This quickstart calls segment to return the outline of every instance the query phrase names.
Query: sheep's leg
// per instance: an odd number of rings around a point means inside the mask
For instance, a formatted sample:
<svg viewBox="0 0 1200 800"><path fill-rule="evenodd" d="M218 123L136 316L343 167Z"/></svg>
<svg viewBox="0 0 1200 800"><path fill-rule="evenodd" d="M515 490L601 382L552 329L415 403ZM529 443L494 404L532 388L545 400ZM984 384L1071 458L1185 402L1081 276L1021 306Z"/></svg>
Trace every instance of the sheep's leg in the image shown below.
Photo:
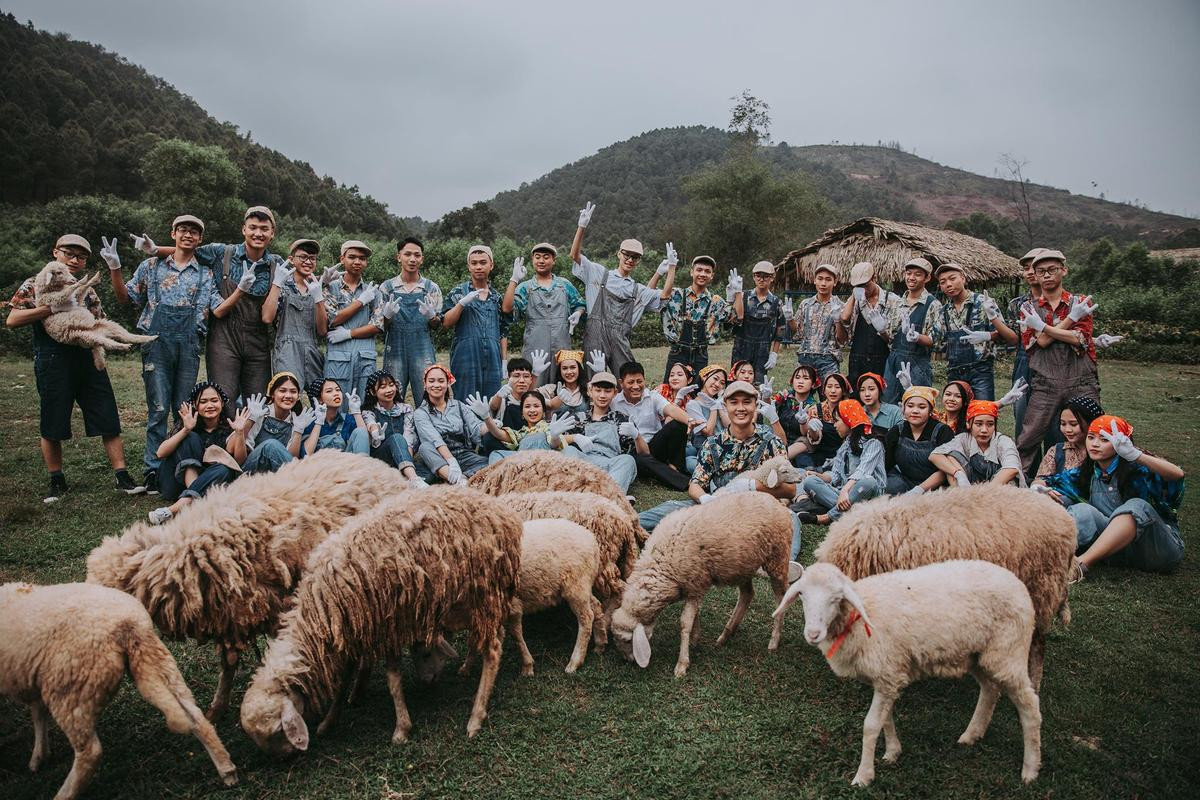
<svg viewBox="0 0 1200 800"><path fill-rule="evenodd" d="M608 633L611 629L611 622L612 616L615 611L620 605L622 597L622 593L617 593L603 601L602 629L603 641L598 644L596 652L602 652L608 640Z"/></svg>
<svg viewBox="0 0 1200 800"><path fill-rule="evenodd" d="M863 724L863 731L862 752L859 767L852 781L852 785L859 786L867 786L873 779L875 774L874 765L875 752L878 736L883 726L883 721L890 716L895 699L884 694L876 688L873 698L872 703Z"/></svg>
<svg viewBox="0 0 1200 800"><path fill-rule="evenodd" d="M523 636L523 607L520 601L514 598L507 621L507 628L509 633L517 643L519 649L522 664L521 669L521 676L534 676L534 660L531 653L528 649Z"/></svg>
<svg viewBox="0 0 1200 800"><path fill-rule="evenodd" d="M688 597L680 616L680 649L674 672L675 677L681 677L685 675L690 664L690 649L692 630L699 612L700 598L696 597Z"/></svg>
<svg viewBox="0 0 1200 800"><path fill-rule="evenodd" d="M778 649L781 638L784 615L773 617L772 632L768 647L768 651L774 651ZM788 585L786 580L779 580L772 577L771 582L775 600L775 607L778 608L782 601Z"/></svg>
<svg viewBox="0 0 1200 800"><path fill-rule="evenodd" d="M469 739L478 733L487 715L487 704L493 688L499 665L502 652L502 638L497 630L492 635L482 655L483 663L480 681L467 727L467 732Z"/></svg>
<svg viewBox="0 0 1200 800"><path fill-rule="evenodd" d="M32 702L30 706L34 733L34 742L29 767L30 772L36 772L49 753L48 728L48 711L42 700L38 699Z"/></svg>
<svg viewBox="0 0 1200 800"><path fill-rule="evenodd" d="M600 601L593 596L591 599L593 610L593 617L592 634L593 648L596 653L602 653L607 645L607 631L605 621L605 615L603 607Z"/></svg>
<svg viewBox="0 0 1200 800"><path fill-rule="evenodd" d="M1021 776L1023 782L1028 783L1033 781L1037 776L1040 768L1041 754L1040 728L1042 719L1039 704L1039 699L1030 682L1023 673L1020 678L1005 684L1005 692L1017 707L1023 734L1024 752Z"/></svg>
<svg viewBox="0 0 1200 800"><path fill-rule="evenodd" d="M717 646L722 645L728 638L734 634L742 621L753 599L754 593L752 582L748 580L739 587L739 599L723 631L716 641Z"/></svg>
<svg viewBox="0 0 1200 800"><path fill-rule="evenodd" d="M1031 641L1028 666L1030 679L1035 692L1040 690L1040 685L1042 678L1045 647L1045 634L1035 631Z"/></svg>
<svg viewBox="0 0 1200 800"><path fill-rule="evenodd" d="M894 720L894 705L883 722L883 730L885 738L885 753L882 759L888 763L894 763L898 758L902 749L901 744L896 731Z"/></svg>
<svg viewBox="0 0 1200 800"><path fill-rule="evenodd" d="M355 672L352 685L347 697L347 703L350 705L356 705L360 703L365 695L369 681L372 668L372 661L369 659L364 659Z"/></svg>
<svg viewBox="0 0 1200 800"><path fill-rule="evenodd" d="M392 744L403 744L408 742L413 725L404 698L400 659L387 659L385 666L388 687L393 701L395 716L395 724L392 739Z"/></svg>
<svg viewBox="0 0 1200 800"><path fill-rule="evenodd" d="M221 672L213 699L205 715L208 720L212 722L218 721L224 713L228 706L239 661L240 653L237 649L223 645L218 645L218 653L221 664Z"/></svg>
<svg viewBox="0 0 1200 800"><path fill-rule="evenodd" d="M336 725L346 704L350 684L358 669L358 663L352 660L343 668L338 688L334 696L333 701L317 728L317 736L323 736Z"/></svg>
<svg viewBox="0 0 1200 800"><path fill-rule="evenodd" d="M578 623L578 630L575 646L570 660L565 669L565 673L574 673L583 663L586 658L588 643L595 620L592 604L594 600L591 595L590 590L586 589L573 597L568 597L567 602L576 616Z"/></svg>
<svg viewBox="0 0 1200 800"><path fill-rule="evenodd" d="M959 744L972 745L979 741L985 734L990 724L999 695L999 685L983 670L978 667L972 667L971 672L980 685L980 691L975 710L967 727L958 740Z"/></svg>
<svg viewBox="0 0 1200 800"><path fill-rule="evenodd" d="M164 668L175 675L163 675L151 669L134 676L138 690L147 701L163 713L169 728L173 733L194 735L204 747L225 786L235 786L238 782L236 768L213 726L196 705L172 658L171 663ZM163 655L170 656L163 647Z"/></svg>
<svg viewBox="0 0 1200 800"><path fill-rule="evenodd" d="M54 719L66 735L74 751L74 759L71 770L55 796L55 800L73 800L78 797L94 775L102 753L101 743L95 731L96 713L99 709L85 708L52 708Z"/></svg>

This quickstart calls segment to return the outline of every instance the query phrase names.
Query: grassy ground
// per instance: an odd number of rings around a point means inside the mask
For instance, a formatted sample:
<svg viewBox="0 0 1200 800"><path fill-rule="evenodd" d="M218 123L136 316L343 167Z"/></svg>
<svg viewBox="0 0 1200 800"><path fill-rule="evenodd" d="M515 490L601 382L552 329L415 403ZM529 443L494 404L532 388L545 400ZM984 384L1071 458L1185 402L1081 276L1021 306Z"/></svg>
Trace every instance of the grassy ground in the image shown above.
<svg viewBox="0 0 1200 800"><path fill-rule="evenodd" d="M1043 689L1043 771L1033 787L1020 785L1020 737L1014 709L1003 700L985 741L971 750L954 745L973 709L975 688L971 681L926 681L906 691L895 712L905 753L895 767L880 763L875 784L865 793L850 790L870 689L834 678L815 649L801 643L799 612L789 618L780 652L766 653L770 597L764 586L739 634L719 652L712 645L735 599L733 589L714 590L701 613L702 641L686 679L673 679L679 605L660 619L653 662L645 671L626 663L613 651L590 658L574 677L561 673L573 641L573 619L554 611L533 618L525 631L537 662L538 676L522 680L509 647L483 732L469 742L464 731L477 676L448 675L433 691L408 691L415 738L403 748L389 744L393 715L384 680L375 674L365 704L349 710L338 728L298 759L275 763L259 753L237 727L235 711L218 728L242 774L239 788L224 791L197 740L169 734L160 715L127 686L109 706L99 728L106 751L89 797L512 797L839 797L1196 797L1200 771L1196 750L1200 737L1200 623L1197 562L1191 551L1179 573L1168 577L1099 569L1072 590L1073 625L1050 636ZM37 399L29 360L0 360L7 423L0 433L0 580L66 581L83 579L85 554L102 538L143 515L156 501L118 496L97 441L78 438L65 447L71 494L52 508L39 502L46 478L36 451ZM1102 368L1105 407L1133 419L1140 444L1181 463L1191 474L1200 471L1195 405L1200 396L1200 370L1109 361ZM24 707L0 699L0 797L49 797L70 769L69 746L57 729L52 736L53 758L36 777L26 772L32 729ZM112 359L111 367L128 434L126 452L136 470L140 465L144 408L136 360ZM214 689L215 661L212 650L181 642L171 646L202 706ZM1197 542L1195 497L1184 502L1185 539ZM671 495L639 483L634 489L643 508ZM641 351L652 375L661 374L663 351ZM823 531L806 530L805 561ZM247 673L242 671L234 701L239 701Z"/></svg>

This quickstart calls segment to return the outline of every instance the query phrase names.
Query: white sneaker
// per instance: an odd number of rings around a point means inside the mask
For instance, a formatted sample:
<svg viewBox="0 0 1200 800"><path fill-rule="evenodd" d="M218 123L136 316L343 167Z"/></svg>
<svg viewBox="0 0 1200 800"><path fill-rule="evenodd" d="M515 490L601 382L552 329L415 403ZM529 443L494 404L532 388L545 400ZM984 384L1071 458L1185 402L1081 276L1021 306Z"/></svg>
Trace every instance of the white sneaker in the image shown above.
<svg viewBox="0 0 1200 800"><path fill-rule="evenodd" d="M173 513L169 507L160 507L149 511L148 516L149 522L153 525L160 525L172 519Z"/></svg>
<svg viewBox="0 0 1200 800"><path fill-rule="evenodd" d="M415 477L408 480L407 484L409 489L419 490L429 488L429 485L419 477Z"/></svg>

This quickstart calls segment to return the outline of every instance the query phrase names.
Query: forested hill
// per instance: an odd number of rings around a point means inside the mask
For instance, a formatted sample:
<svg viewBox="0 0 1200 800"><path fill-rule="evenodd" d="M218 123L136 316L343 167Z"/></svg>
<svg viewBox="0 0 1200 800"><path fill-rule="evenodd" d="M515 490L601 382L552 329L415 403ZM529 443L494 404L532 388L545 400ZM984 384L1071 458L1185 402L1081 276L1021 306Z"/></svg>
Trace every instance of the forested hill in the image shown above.
<svg viewBox="0 0 1200 800"><path fill-rule="evenodd" d="M1 14L0 23L0 202L12 205L46 202L67 195L113 195L128 199L139 198L146 188L139 169L144 155L160 140L176 138L203 145L217 145L226 150L242 174L241 196L248 201L266 203L283 214L310 219L320 225L391 236L402 227L401 221L389 214L381 202L315 173L311 166L253 142L233 125L212 119L196 102L159 78L99 46L22 25L10 14Z"/></svg>
<svg viewBox="0 0 1200 800"><path fill-rule="evenodd" d="M726 155L728 134L714 128L696 126L654 130L610 146L513 190L500 193L489 202L498 214L497 230L513 234L517 240L570 241L578 208L588 199L599 207L587 238L592 248L611 248L624 236L638 236L654 242L678 237L685 198L680 188L680 179ZM941 226L980 213L1009 226L1010 250L1025 250L1010 197L1015 183L947 167L893 147L856 145L789 146L786 142L763 148L761 154L780 171L798 171L808 176L820 193L837 206L836 218L845 220L870 215ZM1064 245L1073 240L1108 236L1117 241L1141 240L1153 246L1197 233L1198 220L1161 213L1031 183L1027 185L1036 240Z"/></svg>

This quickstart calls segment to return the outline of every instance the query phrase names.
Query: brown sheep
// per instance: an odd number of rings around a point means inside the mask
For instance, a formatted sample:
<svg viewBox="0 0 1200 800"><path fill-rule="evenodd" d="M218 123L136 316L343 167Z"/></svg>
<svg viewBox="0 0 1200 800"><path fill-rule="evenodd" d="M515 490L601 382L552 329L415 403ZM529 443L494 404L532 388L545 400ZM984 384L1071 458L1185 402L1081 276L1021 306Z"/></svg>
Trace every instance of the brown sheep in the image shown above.
<svg viewBox="0 0 1200 800"><path fill-rule="evenodd" d="M1070 619L1067 590L1075 559L1076 530L1070 515L1054 500L1021 487L986 484L934 492L925 495L882 498L858 505L830 526L829 533L814 553L817 560L834 564L852 579L954 559L985 560L1006 567L1026 584L1036 612L1035 628L1030 650L1029 671L1035 688L1040 685L1046 635L1056 615L1065 625Z"/></svg>
<svg viewBox="0 0 1200 800"><path fill-rule="evenodd" d="M362 456L326 450L287 464L275 473L249 475L213 490L161 527L136 523L119 536L108 536L89 554L86 580L125 591L142 602L165 637L217 642L223 671L207 717L217 719L227 707L240 655L258 634L274 632L287 598L298 582L311 549L352 516L407 488L403 474Z"/></svg>
<svg viewBox="0 0 1200 800"><path fill-rule="evenodd" d="M393 742L406 742L412 727L403 696L399 659L404 648L417 643L432 646L442 631L469 630L469 651L482 656L483 670L466 733L473 737L481 728L501 657L502 627L512 605L520 564L522 524L500 501L464 487L440 486L422 492L419 504L404 496L386 500L369 513L355 517L316 548L294 596L294 606L282 616L280 628L242 701L241 726L263 751L281 755L308 748L309 735L304 713L316 714L332 705L346 669L384 658L396 714Z"/></svg>

